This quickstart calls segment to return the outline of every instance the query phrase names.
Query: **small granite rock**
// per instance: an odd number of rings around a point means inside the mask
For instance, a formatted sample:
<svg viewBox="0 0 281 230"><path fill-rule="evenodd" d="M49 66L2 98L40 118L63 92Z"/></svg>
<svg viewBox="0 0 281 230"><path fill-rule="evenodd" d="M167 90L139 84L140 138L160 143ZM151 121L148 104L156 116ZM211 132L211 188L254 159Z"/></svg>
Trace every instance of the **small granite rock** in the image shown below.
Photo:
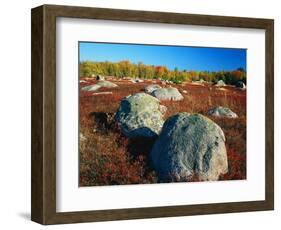
<svg viewBox="0 0 281 230"><path fill-rule="evenodd" d="M160 100L169 100L176 101L183 100L184 98L178 90L179 89L171 87L169 88L163 88L157 89L152 92L152 96L153 96L159 99Z"/></svg>
<svg viewBox="0 0 281 230"><path fill-rule="evenodd" d="M107 81L100 80L102 81L98 81L98 83L93 85L86 86L81 89L84 91L96 91L102 87L107 88L112 88L117 87L119 86L111 82Z"/></svg>
<svg viewBox="0 0 281 230"><path fill-rule="evenodd" d="M242 90L246 90L246 85L243 83L245 82L239 81L236 83L236 87Z"/></svg>
<svg viewBox="0 0 281 230"><path fill-rule="evenodd" d="M101 81L105 80L104 76L100 75L96 75L96 80L98 81L100 81L103 80Z"/></svg>
<svg viewBox="0 0 281 230"><path fill-rule="evenodd" d="M160 88L160 86L156 84L151 84L153 85L149 85L145 87L145 92L151 94L154 90L162 88L161 86Z"/></svg>
<svg viewBox="0 0 281 230"><path fill-rule="evenodd" d="M238 117L238 115L228 108L226 107L218 106L220 107L216 107L209 110L208 113L209 115L219 117L236 118Z"/></svg>
<svg viewBox="0 0 281 230"><path fill-rule="evenodd" d="M85 91L96 91L100 88L102 87L96 84L95 85L91 85L83 87L82 90Z"/></svg>
<svg viewBox="0 0 281 230"><path fill-rule="evenodd" d="M118 85L109 81L104 80L100 80L97 84L98 85L101 87L111 88L118 87Z"/></svg>
<svg viewBox="0 0 281 230"><path fill-rule="evenodd" d="M226 85L223 80L219 80L216 84L215 86L220 87L226 86Z"/></svg>

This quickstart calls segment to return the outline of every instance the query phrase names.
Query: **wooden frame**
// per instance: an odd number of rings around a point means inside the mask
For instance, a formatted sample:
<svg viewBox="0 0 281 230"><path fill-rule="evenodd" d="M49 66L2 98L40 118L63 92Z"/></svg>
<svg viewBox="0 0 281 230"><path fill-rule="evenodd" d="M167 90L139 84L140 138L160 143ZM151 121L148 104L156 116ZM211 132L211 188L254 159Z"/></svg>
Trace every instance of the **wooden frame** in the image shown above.
<svg viewBox="0 0 281 230"><path fill-rule="evenodd" d="M274 72L274 20L264 19L229 17L185 14L121 10L83 7L45 5L32 9L32 159L32 190L31 220L43 224L56 224L82 222L148 218L204 214L226 213L249 211L270 210L274 209ZM266 174L265 201L258 201L225 203L159 207L124 209L96 211L68 212L56 213L56 21L56 17L65 17L142 22L159 23L165 23L246 28L264 29L266 33L266 122Z"/></svg>

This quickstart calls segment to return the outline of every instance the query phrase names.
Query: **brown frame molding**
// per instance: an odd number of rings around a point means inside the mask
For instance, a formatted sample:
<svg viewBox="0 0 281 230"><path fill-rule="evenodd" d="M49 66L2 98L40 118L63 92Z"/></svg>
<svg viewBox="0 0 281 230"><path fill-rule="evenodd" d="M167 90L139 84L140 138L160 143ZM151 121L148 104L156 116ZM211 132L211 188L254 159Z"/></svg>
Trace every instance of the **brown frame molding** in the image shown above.
<svg viewBox="0 0 281 230"><path fill-rule="evenodd" d="M32 88L32 154L31 161L32 165L31 206L31 220L43 224L56 224L82 222L101 221L148 218L223 213L268 210L274 210L274 72L274 21L269 19L248 18L202 15L156 12L138 11L97 8L49 5L45 5L32 9ZM56 21L56 17L66 17L111 20L138 22L184 24L192 25L213 26L247 28L264 29L266 33L266 142L266 186L265 191L266 197L265 201L256 201L175 206L123 209L113 210L70 212L56 213L56 206Z"/></svg>

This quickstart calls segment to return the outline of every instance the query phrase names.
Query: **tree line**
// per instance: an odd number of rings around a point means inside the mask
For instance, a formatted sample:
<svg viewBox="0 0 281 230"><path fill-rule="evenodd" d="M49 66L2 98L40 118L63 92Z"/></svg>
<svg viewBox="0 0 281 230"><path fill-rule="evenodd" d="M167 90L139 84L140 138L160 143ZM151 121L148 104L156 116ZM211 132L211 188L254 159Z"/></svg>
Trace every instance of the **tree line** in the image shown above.
<svg viewBox="0 0 281 230"><path fill-rule="evenodd" d="M104 62L100 62L86 61L80 62L80 77L90 77L98 75L113 76L117 78L123 78L127 77L145 79L160 79L173 81L175 83L180 83L184 81L190 82L193 81L198 81L202 80L215 83L222 79L226 84L236 85L237 81L243 81L246 85L246 72L243 68L239 68L232 71L194 71L180 70L175 67L173 71L164 66L145 65L144 63L140 62L136 64L126 60L115 63L106 61Z"/></svg>

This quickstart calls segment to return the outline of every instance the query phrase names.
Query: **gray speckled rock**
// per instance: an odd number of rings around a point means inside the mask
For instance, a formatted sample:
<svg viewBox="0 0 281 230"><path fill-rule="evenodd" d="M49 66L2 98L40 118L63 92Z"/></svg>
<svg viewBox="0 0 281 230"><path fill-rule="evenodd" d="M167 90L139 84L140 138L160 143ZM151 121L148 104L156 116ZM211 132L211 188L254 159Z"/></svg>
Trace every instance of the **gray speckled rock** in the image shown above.
<svg viewBox="0 0 281 230"><path fill-rule="evenodd" d="M178 90L179 89L171 87L169 88L162 88L154 90L151 95L159 99L160 100L169 100L176 101L183 100L184 98Z"/></svg>
<svg viewBox="0 0 281 230"><path fill-rule="evenodd" d="M86 86L81 89L84 91L96 91L102 87L107 88L112 88L117 87L119 86L111 82L103 80L99 80L101 81L98 81L98 83L92 85Z"/></svg>
<svg viewBox="0 0 281 230"><path fill-rule="evenodd" d="M216 84L215 86L219 87L226 86L226 85L223 80L219 80Z"/></svg>
<svg viewBox="0 0 281 230"><path fill-rule="evenodd" d="M100 75L96 75L96 80L101 81L105 80L104 76Z"/></svg>
<svg viewBox="0 0 281 230"><path fill-rule="evenodd" d="M160 182L170 182L175 179L185 181L187 177L194 175L198 176L200 180L217 180L221 174L227 173L228 169L227 155L226 151L224 134L221 128L214 122L202 115L198 114L179 113L171 117L165 122L159 137L156 141L150 154L150 159L153 167L156 171Z"/></svg>
<svg viewBox="0 0 281 230"><path fill-rule="evenodd" d="M236 84L236 87L242 90L246 90L246 86L242 81L238 81Z"/></svg>
<svg viewBox="0 0 281 230"><path fill-rule="evenodd" d="M145 81L141 79L136 79L134 80L138 83L141 83Z"/></svg>
<svg viewBox="0 0 281 230"><path fill-rule="evenodd" d="M138 93L136 94L127 96L126 98L122 99L118 110L115 116L115 119L121 128L122 133L129 137L135 137L139 136L148 137L153 137L158 135L164 123L163 118L163 114L160 109L159 100L145 93Z"/></svg>
<svg viewBox="0 0 281 230"><path fill-rule="evenodd" d="M145 87L145 92L151 94L154 90L162 88L162 87L156 84L152 84Z"/></svg>
<svg viewBox="0 0 281 230"><path fill-rule="evenodd" d="M83 87L82 90L85 91L96 91L100 88L102 87L96 84L95 85L91 85Z"/></svg>
<svg viewBox="0 0 281 230"><path fill-rule="evenodd" d="M97 84L98 85L101 87L111 88L118 87L118 85L109 81L104 80L100 80Z"/></svg>
<svg viewBox="0 0 281 230"><path fill-rule="evenodd" d="M209 110L208 113L209 115L219 117L236 118L238 117L238 115L228 108L226 107L218 106L220 107L216 107Z"/></svg>
<svg viewBox="0 0 281 230"><path fill-rule="evenodd" d="M131 82L134 83L141 83L145 81L141 79L136 78L138 79L132 79Z"/></svg>

